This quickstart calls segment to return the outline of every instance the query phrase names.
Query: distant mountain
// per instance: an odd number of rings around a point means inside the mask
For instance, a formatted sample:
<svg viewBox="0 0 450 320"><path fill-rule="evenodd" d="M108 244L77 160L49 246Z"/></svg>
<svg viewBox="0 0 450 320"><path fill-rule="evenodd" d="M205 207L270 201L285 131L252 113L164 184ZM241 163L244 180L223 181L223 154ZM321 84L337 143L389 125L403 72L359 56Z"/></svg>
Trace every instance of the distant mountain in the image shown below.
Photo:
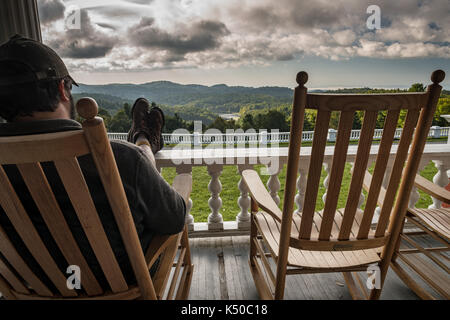
<svg viewBox="0 0 450 320"><path fill-rule="evenodd" d="M133 101L139 97L144 97L158 104L173 106L188 106L202 108L207 108L209 111L217 113L238 112L242 106L253 105L257 108L262 108L275 106L292 102L293 90L285 87L261 87L257 88L238 86L228 86L224 84L220 84L212 86L206 86L193 84L185 85L175 83L167 81L158 81L142 84L122 84L90 85L80 84L80 87L74 87L73 93L78 95L83 94L101 94L107 96Z"/></svg>

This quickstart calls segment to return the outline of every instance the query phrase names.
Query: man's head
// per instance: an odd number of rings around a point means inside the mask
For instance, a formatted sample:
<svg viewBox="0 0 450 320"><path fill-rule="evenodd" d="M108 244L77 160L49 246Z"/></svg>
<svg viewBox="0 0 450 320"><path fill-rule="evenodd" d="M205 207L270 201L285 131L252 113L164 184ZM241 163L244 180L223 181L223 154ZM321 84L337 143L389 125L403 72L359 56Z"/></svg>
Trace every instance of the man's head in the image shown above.
<svg viewBox="0 0 450 320"><path fill-rule="evenodd" d="M78 85L70 76L61 58L50 48L36 41L18 36L14 37L0 47L0 116L10 122L17 121L29 121L41 119L74 118L75 113L71 92L72 84Z"/></svg>

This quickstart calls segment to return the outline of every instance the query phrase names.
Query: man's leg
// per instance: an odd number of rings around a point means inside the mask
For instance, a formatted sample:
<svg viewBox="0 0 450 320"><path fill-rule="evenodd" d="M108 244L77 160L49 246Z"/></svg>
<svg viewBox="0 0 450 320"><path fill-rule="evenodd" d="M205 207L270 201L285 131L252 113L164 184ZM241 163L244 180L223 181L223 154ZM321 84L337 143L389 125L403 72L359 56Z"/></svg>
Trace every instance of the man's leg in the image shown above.
<svg viewBox="0 0 450 320"><path fill-rule="evenodd" d="M154 155L152 151L151 146L146 136L142 134L140 134L137 139L136 141L136 145L139 146L144 153L150 160L154 167L156 168L156 163Z"/></svg>

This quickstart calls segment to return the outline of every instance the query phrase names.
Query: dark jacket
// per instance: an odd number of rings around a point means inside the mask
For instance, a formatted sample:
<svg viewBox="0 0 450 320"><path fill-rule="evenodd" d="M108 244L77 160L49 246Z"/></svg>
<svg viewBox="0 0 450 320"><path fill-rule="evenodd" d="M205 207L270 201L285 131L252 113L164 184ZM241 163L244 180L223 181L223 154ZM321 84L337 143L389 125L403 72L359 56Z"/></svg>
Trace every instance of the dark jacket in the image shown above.
<svg viewBox="0 0 450 320"><path fill-rule="evenodd" d="M139 147L124 141L111 141L111 145L116 161L142 247L145 252L154 234L174 234L179 232L183 229L185 220L185 204L182 198L161 176ZM128 282L135 282L134 275L116 223L91 156L87 155L78 158L82 171L103 225L116 257ZM86 260L103 287L108 290L107 282L104 277L100 267L57 173L53 163L43 163L41 164L62 211ZM30 217L47 247L61 270L65 274L68 264L54 241L43 220L15 165L5 165L3 167ZM62 120L46 120L23 123L12 123L0 124L0 136L14 136L32 134L47 133L82 129L77 121ZM54 288L50 281L26 248L19 236L14 230L9 220L0 206L0 224L27 263L49 287Z"/></svg>

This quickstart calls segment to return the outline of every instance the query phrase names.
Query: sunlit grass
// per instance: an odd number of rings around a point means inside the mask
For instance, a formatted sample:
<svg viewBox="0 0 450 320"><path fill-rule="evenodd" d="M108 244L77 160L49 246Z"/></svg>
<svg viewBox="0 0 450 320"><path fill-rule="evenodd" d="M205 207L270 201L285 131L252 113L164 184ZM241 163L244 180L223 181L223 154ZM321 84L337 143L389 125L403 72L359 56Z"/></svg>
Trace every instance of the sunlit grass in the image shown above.
<svg viewBox="0 0 450 320"><path fill-rule="evenodd" d="M240 177L236 166L224 166L220 179L222 186L222 190L220 194L222 201L222 206L220 210L224 221L234 221L240 210L237 202L240 195L238 187ZM211 179L207 171L207 167L202 166L200 167L193 167L193 190L191 196L193 202L193 206L191 212L196 222L206 222L211 211L208 204L210 193L208 189L208 185ZM338 201L338 208L342 208L346 206L346 201L351 180L351 172L350 174L351 165L347 162L344 173L341 190ZM325 192L325 188L323 182L326 176L325 170L322 171L320 186L316 203L316 210L323 209L322 197ZM433 176L437 173L437 169L431 161L420 174L429 180L432 180ZM416 206L423 209L432 203L431 198L419 190L420 198ZM283 203L284 183L286 176L286 165L278 176L281 183L279 194L281 200L280 207ZM176 173L175 168L164 168L162 172L164 178L171 184ZM260 174L262 181L266 184L270 176ZM259 172L261 172L262 165L258 165L254 168ZM373 171L372 167L369 171ZM368 193L365 193L366 198Z"/></svg>

